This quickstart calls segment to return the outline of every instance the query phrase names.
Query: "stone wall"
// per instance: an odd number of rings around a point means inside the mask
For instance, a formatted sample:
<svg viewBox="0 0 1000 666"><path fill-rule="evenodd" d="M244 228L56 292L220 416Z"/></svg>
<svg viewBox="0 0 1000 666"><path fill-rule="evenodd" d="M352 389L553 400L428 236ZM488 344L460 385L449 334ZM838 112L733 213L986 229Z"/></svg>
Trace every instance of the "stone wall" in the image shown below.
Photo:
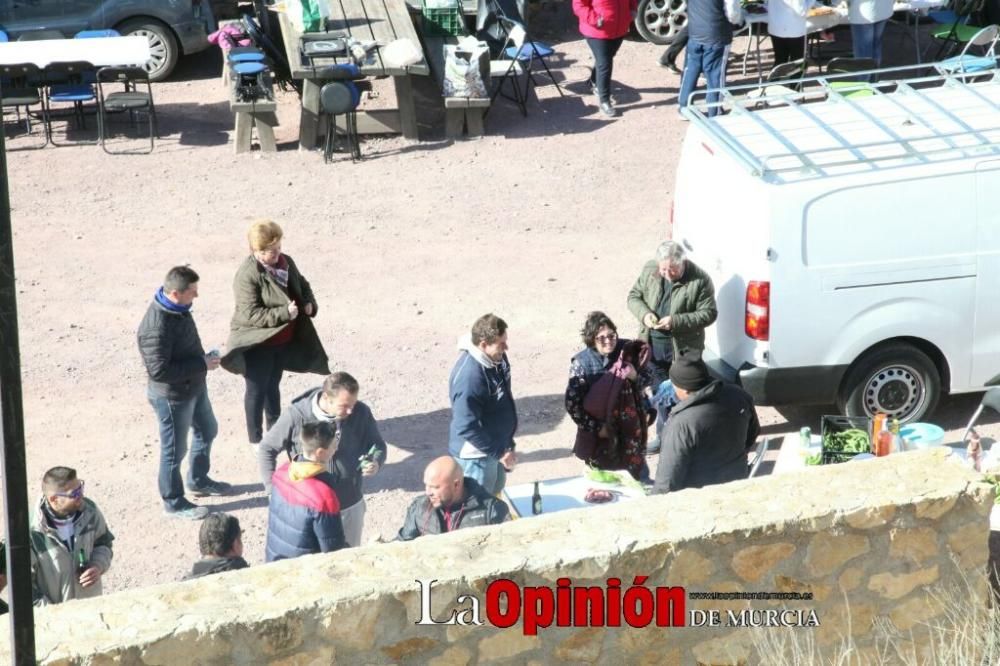
<svg viewBox="0 0 1000 666"><path fill-rule="evenodd" d="M402 663L438 666L483 663L755 664L751 629L729 627L617 627L539 627L536 635L526 635L522 623L500 630L487 622L486 589L491 582L507 577L521 585L557 587L557 579L570 578L573 585L603 585L608 578L620 577L623 596L642 574L648 588L683 586L690 592L779 591L812 593L813 601L716 601L687 599L684 620L695 610L735 611L746 608L814 611L821 625L811 630L818 646L833 647L850 633L862 651L871 650L872 621L888 622L920 641L924 624L943 613L933 593L935 586L961 590L969 571L976 586L987 557L988 515L993 503L990 489L940 451L928 451L691 491L517 521L494 529L473 529L408 543L393 543L287 561L185 583L158 586L39 610L36 615L38 652L41 664L270 664L293 665ZM422 613L417 579L438 579L430 596L434 617L441 620L473 603L457 596L472 595L481 602L483 626L417 625ZM0 663L8 663L6 636L0 638Z"/></svg>

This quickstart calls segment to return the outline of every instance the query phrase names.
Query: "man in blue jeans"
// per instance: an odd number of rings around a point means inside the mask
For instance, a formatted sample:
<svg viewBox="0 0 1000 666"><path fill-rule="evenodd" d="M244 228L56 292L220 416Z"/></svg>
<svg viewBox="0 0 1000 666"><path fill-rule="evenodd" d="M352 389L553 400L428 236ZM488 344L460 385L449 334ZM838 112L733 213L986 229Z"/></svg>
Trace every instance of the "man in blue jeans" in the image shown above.
<svg viewBox="0 0 1000 666"><path fill-rule="evenodd" d="M465 476L473 479L491 495L495 495L503 489L506 481L506 472L512 470L516 462L513 436L517 427L517 413L511 390L510 367L507 357L507 324L496 315L488 314L479 318L474 324L470 333L459 339L460 355L450 375L449 392L452 410L449 438L449 451L463 469Z"/></svg>
<svg viewBox="0 0 1000 666"><path fill-rule="evenodd" d="M688 4L688 40L679 96L679 106L682 110L687 104L698 83L699 76L705 75L707 89L719 89L725 86L725 71L733 32L731 24L742 23L742 12L739 0L700 0ZM712 93L706 98L709 103L718 102L718 94ZM713 117L720 111L717 107L711 107L706 114Z"/></svg>
<svg viewBox="0 0 1000 666"><path fill-rule="evenodd" d="M137 332L139 349L149 377L147 397L158 419L161 448L158 484L166 515L198 521L208 515L208 508L194 504L186 499L180 471L181 462L187 452L187 438L189 429L194 431L186 488L196 495L224 495L230 490L230 485L209 478L211 445L218 432L218 426L207 393L206 376L208 371L218 368L220 363L218 352L205 353L190 310L194 299L198 296L198 274L187 266L178 266L171 269L150 304Z"/></svg>

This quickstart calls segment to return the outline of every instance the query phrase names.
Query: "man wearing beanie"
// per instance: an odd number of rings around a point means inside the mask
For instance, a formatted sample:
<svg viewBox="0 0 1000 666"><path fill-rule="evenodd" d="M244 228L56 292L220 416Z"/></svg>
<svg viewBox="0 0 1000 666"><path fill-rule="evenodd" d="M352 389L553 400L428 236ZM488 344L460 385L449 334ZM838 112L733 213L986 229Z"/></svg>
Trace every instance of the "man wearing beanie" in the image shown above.
<svg viewBox="0 0 1000 666"><path fill-rule="evenodd" d="M674 359L669 375L680 401L673 409L662 435L663 446L658 465L653 493L664 493L743 479L748 477L747 451L754 446L760 427L752 399L745 391L735 385L712 379L699 354L685 354Z"/></svg>

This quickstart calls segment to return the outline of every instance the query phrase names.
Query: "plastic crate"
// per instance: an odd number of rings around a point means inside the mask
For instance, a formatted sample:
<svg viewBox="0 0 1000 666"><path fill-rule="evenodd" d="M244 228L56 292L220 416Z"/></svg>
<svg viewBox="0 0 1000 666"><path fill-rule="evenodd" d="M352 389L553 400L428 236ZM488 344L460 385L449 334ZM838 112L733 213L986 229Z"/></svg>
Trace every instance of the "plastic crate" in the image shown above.
<svg viewBox="0 0 1000 666"><path fill-rule="evenodd" d="M852 429L862 430L866 434L869 444L869 453L871 449L871 438L872 420L867 417L852 417L836 415L824 415L821 419L821 464L835 464L849 461L862 452L844 452L827 450L827 438L830 433L842 432Z"/></svg>
<svg viewBox="0 0 1000 666"><path fill-rule="evenodd" d="M444 7L428 7L426 0L422 0L422 28L424 36L436 37L461 36L466 33L464 18L460 1L456 0L452 6Z"/></svg>

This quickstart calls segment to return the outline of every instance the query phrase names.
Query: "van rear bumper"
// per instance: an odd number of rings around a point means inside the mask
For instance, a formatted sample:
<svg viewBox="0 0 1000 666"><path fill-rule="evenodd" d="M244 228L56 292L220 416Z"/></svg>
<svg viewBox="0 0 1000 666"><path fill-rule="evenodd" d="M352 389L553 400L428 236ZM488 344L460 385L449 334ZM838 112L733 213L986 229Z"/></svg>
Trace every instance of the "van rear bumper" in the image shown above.
<svg viewBox="0 0 1000 666"><path fill-rule="evenodd" d="M713 374L725 380L739 384L752 396L756 404L764 406L781 405L835 404L837 400L837 393L848 366L809 366L786 368L769 368L745 364L737 370L706 349L703 357Z"/></svg>

